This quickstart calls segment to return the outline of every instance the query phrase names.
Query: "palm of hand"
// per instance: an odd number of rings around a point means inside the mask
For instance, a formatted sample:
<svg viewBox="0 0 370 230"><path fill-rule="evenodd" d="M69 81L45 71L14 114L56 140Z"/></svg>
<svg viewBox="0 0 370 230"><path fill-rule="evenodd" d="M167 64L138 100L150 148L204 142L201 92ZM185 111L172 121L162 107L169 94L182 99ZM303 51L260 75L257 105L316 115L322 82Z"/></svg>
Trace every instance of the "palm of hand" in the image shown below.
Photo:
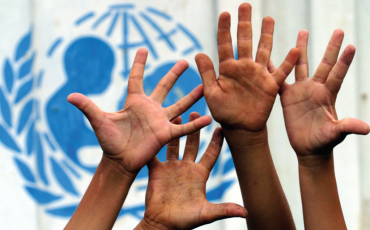
<svg viewBox="0 0 370 230"><path fill-rule="evenodd" d="M347 118L338 120L335 108L336 97L346 74L355 54L355 49L353 45L348 45L343 52L339 59L338 58L340 48L344 35L343 31L338 29L333 33L323 59L312 78L308 79L308 59L307 54L308 32L303 30L299 33L296 46L300 48L301 54L298 61L300 64L296 66L295 83L291 85L284 83L280 91L281 99L286 127L291 145L299 156L314 155L330 155L334 146L340 143L347 135L352 133L359 134L369 134L370 128L366 123L354 118Z"/></svg>
<svg viewBox="0 0 370 230"><path fill-rule="evenodd" d="M247 213L245 209L239 205L230 203L224 204L213 204L207 201L206 196L206 182L214 165L216 162L221 150L223 140L223 136L220 128L217 128L207 149L199 163L195 163L199 146L199 139L200 131L195 132L187 137L185 152L182 160L178 160L179 152L179 140L174 140L167 145L167 162L160 162L156 156L148 165L149 171L149 182L146 197L146 209L143 220L139 225L146 226L150 226L157 229L191 229L221 219L231 217L246 217ZM189 120L195 119L200 114L192 113ZM181 119L176 119L172 122L181 122Z"/></svg>
<svg viewBox="0 0 370 230"><path fill-rule="evenodd" d="M335 108L335 96L322 84L309 79L305 81L299 81L292 85L282 94L281 99L287 131L291 145L296 152L300 154L307 154L312 153L317 154L328 153L333 147L344 139L339 128L336 124L338 123Z"/></svg>
<svg viewBox="0 0 370 230"><path fill-rule="evenodd" d="M206 187L206 183L209 173L207 169L200 165L193 162L181 161L167 161L150 170L149 175L149 183L147 191L146 208L145 217L150 220L156 219L154 220L166 226L170 226L174 229L191 229L197 226L204 224L203 220L205 219L206 212L203 208L209 203L206 199L205 193Z"/></svg>
<svg viewBox="0 0 370 230"><path fill-rule="evenodd" d="M203 89L201 85L195 88L192 92L170 107L162 108L162 103L179 76L187 69L188 65L186 61L179 61L161 80L150 96L146 96L143 91L143 78L146 59L148 52L144 49L139 49L136 55L134 63L130 73L126 103L122 110L114 113L106 113L100 110L92 101L82 94L71 94L67 100L80 109L85 115L93 128L106 157L117 162L127 171L135 174L151 160L165 144L171 140L193 132L211 123L211 119L208 115L183 125L173 125L170 121L189 109L194 103L202 97Z"/></svg>
<svg viewBox="0 0 370 230"><path fill-rule="evenodd" d="M104 152L110 157L120 162L124 168L131 172L135 172L139 168L144 167L163 146L172 139L175 134L172 129L172 125L169 121L167 111L160 104L144 95L133 94L128 97L125 106L121 111L114 113L105 113L104 117L101 121L101 125L95 130L96 135Z"/></svg>
<svg viewBox="0 0 370 230"><path fill-rule="evenodd" d="M250 59L244 59L240 60L228 60L220 64L220 75L215 83L211 87L206 97L210 109L215 120L222 124L225 127L236 127L250 131L258 131L264 128L274 103L275 99L280 87L275 80L267 70L267 69ZM221 104L224 109L218 109Z"/></svg>
<svg viewBox="0 0 370 230"><path fill-rule="evenodd" d="M213 117L217 121L226 129L241 129L253 132L261 131L265 129L267 120L271 111L276 97L281 85L294 66L298 58L299 54L298 49L292 49L281 66L274 73L269 73L268 67L272 46L273 39L274 21L271 17L264 18L262 25L262 32L255 60L252 57L252 39L251 16L251 8L249 4L242 4L239 8L239 18L237 39L238 41L238 60L234 59L230 30L230 15L225 12L220 15L218 27L218 36L219 70L220 74L217 80L212 62L209 57L203 54L198 54L196 60L204 85L204 95Z"/></svg>

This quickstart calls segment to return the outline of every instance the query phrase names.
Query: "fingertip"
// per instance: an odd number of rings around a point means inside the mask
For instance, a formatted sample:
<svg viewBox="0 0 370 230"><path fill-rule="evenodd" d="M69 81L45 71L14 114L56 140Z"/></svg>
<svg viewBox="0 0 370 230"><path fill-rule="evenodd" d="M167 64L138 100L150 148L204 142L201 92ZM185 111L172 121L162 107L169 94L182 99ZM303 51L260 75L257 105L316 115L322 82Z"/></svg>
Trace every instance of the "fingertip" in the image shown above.
<svg viewBox="0 0 370 230"><path fill-rule="evenodd" d="M198 91L198 89L202 91L203 91L204 86L202 85L204 84L200 84L194 89L197 89Z"/></svg>
<svg viewBox="0 0 370 230"><path fill-rule="evenodd" d="M366 135L370 133L370 127L367 123L365 128L364 132L365 130L364 135Z"/></svg>
<svg viewBox="0 0 370 230"><path fill-rule="evenodd" d="M263 18L263 23L275 24L275 20L270 16L267 16Z"/></svg>
<svg viewBox="0 0 370 230"><path fill-rule="evenodd" d="M187 62L185 59L180 59L177 63L181 65L184 69L187 69L189 66L188 60Z"/></svg>
<svg viewBox="0 0 370 230"><path fill-rule="evenodd" d="M245 208L242 212L241 210L241 213L240 217L245 218L247 218L248 214L247 210Z"/></svg>
<svg viewBox="0 0 370 230"><path fill-rule="evenodd" d="M352 44L348 44L350 45L347 45L346 49L350 52L354 54L356 51L356 47Z"/></svg>
<svg viewBox="0 0 370 230"><path fill-rule="evenodd" d="M335 30L334 31L332 35L331 41L329 41L336 45L340 47L344 37L344 31L341 29L337 29Z"/></svg>
<svg viewBox="0 0 370 230"><path fill-rule="evenodd" d="M226 12L222 12L219 17L219 22L218 27L219 29L223 28L221 29L226 29L230 28L230 13L225 11Z"/></svg>
<svg viewBox="0 0 370 230"><path fill-rule="evenodd" d="M76 106L76 107L80 107L79 106L83 100L84 100L86 96L80 93L72 93L67 97L67 101L72 104Z"/></svg>
<svg viewBox="0 0 370 230"><path fill-rule="evenodd" d="M230 13L226 11L222 12L220 15L220 19L228 19L230 17Z"/></svg>
<svg viewBox="0 0 370 230"><path fill-rule="evenodd" d="M204 53L200 53L195 56L195 60L199 71L200 73L201 74L205 72L210 69L213 69L213 63L209 57L205 54Z"/></svg>
<svg viewBox="0 0 370 230"><path fill-rule="evenodd" d="M172 123L178 125L182 123L182 118L183 117L179 116L177 117L170 122Z"/></svg>
<svg viewBox="0 0 370 230"><path fill-rule="evenodd" d="M245 218L248 216L248 211L243 207L239 205L237 206L239 206L236 210L236 214L235 212L236 216L235 214L236 217Z"/></svg>
<svg viewBox="0 0 370 230"><path fill-rule="evenodd" d="M300 54L300 49L298 48L292 48L289 52L287 56L287 61L294 65L298 61Z"/></svg>
<svg viewBox="0 0 370 230"><path fill-rule="evenodd" d="M335 29L333 33L339 36L344 36L344 31L342 29L338 28L336 29Z"/></svg>
<svg viewBox="0 0 370 230"><path fill-rule="evenodd" d="M224 135L223 134L222 128L220 127L218 127L214 130L213 137L222 137L222 139Z"/></svg>
<svg viewBox="0 0 370 230"><path fill-rule="evenodd" d="M309 31L305 29L301 30L300 30L298 34L301 38L302 37L308 38L309 34Z"/></svg>
<svg viewBox="0 0 370 230"><path fill-rule="evenodd" d="M225 206L225 216L230 217L237 217L246 218L248 215L248 213L246 209L240 205L233 203L226 203Z"/></svg>
<svg viewBox="0 0 370 230"><path fill-rule="evenodd" d="M190 113L189 117L189 121L192 121L200 117L200 114L197 112L194 112Z"/></svg>
<svg viewBox="0 0 370 230"><path fill-rule="evenodd" d="M306 47L307 47L307 45L309 37L309 32L306 30L300 30L298 34L297 41L297 47L301 48Z"/></svg>
<svg viewBox="0 0 370 230"><path fill-rule="evenodd" d="M294 47L294 48L291 49L291 51L292 53L299 54L300 52L299 48Z"/></svg>
<svg viewBox="0 0 370 230"><path fill-rule="evenodd" d="M275 20L271 17L270 16L267 16L263 19L262 24L262 33L267 33L271 35L273 35L274 29Z"/></svg>
<svg viewBox="0 0 370 230"><path fill-rule="evenodd" d="M203 84L198 85L195 89L194 87L194 90L191 92L194 92L193 97L193 98L200 99L203 95Z"/></svg>
<svg viewBox="0 0 370 230"><path fill-rule="evenodd" d="M136 53L135 60L134 58L134 63L140 63L145 65L148 54L148 50L145 48L139 48Z"/></svg>
<svg viewBox="0 0 370 230"><path fill-rule="evenodd" d="M347 46L344 51L340 58L345 64L349 66L352 62L356 51L356 49L354 45L351 44Z"/></svg>
<svg viewBox="0 0 370 230"><path fill-rule="evenodd" d="M251 10L252 8L252 7L250 3L242 3L243 4L240 4L238 9L240 10L238 11Z"/></svg>
<svg viewBox="0 0 370 230"><path fill-rule="evenodd" d="M142 47L143 48L139 48L137 51L137 54L148 54L148 50L147 49Z"/></svg>
<svg viewBox="0 0 370 230"><path fill-rule="evenodd" d="M196 61L201 59L205 56L207 55L203 53L198 53L197 55L196 53L195 60Z"/></svg>
<svg viewBox="0 0 370 230"><path fill-rule="evenodd" d="M206 117L208 124L208 125L211 124L212 120L212 118L208 115L203 116Z"/></svg>
<svg viewBox="0 0 370 230"><path fill-rule="evenodd" d="M68 95L67 100L68 102L73 104L74 98L77 96L75 95L79 93L72 93Z"/></svg>
<svg viewBox="0 0 370 230"><path fill-rule="evenodd" d="M202 123L202 127L208 126L210 123L211 125L212 119L209 115L205 115L203 116L198 118L198 119L196 120L201 119Z"/></svg>

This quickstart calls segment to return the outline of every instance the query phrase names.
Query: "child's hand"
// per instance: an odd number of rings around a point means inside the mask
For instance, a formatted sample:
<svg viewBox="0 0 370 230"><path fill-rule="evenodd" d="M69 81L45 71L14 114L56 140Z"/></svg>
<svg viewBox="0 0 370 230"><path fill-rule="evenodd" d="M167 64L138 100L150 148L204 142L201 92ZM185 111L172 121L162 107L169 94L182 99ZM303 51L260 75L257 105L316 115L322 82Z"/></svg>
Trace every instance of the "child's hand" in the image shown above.
<svg viewBox="0 0 370 230"><path fill-rule="evenodd" d="M286 127L290 142L293 148L299 156L316 155L326 155L331 154L333 147L343 141L347 134L366 134L370 132L370 127L366 123L355 118L345 118L339 121L336 113L335 106L336 97L345 76L355 54L355 48L352 44L346 47L338 61L337 60L344 35L343 31L338 29L333 34L323 58L313 77L308 79L308 62L307 53L308 31L301 31L298 36L297 46L302 51L297 65L295 75L296 81L293 85L284 84L280 92Z"/></svg>
<svg viewBox="0 0 370 230"><path fill-rule="evenodd" d="M233 49L230 32L230 17L229 13L225 12L220 15L219 20L217 40L218 40L219 66L220 75L217 79L212 62L209 57L204 54L197 54L196 59L197 65L203 81L204 89L204 95L213 117L217 121L221 124L224 129L241 129L254 132L264 130L278 92L284 81L293 68L299 56L299 51L296 47L290 51L282 65L274 73L269 73L268 67L273 41L274 20L270 17L264 18L262 25L262 32L255 60L252 59L252 39L251 16L251 5L246 3L239 6L239 18L237 39L238 55L238 60L234 59Z"/></svg>
<svg viewBox="0 0 370 230"><path fill-rule="evenodd" d="M104 156L119 163L125 172L136 174L143 167L154 157L165 144L172 140L194 132L211 123L211 117L205 116L183 125L173 125L170 121L189 109L194 103L202 97L203 88L201 84L188 95L175 104L167 108L163 108L161 104L179 76L187 69L188 65L185 61L179 61L163 78L150 96L146 96L143 91L143 77L145 64L148 52L144 49L139 49L136 55L132 69L130 73L128 87L128 93L124 108L120 111L113 113L106 113L102 111L91 101L86 96L76 93L72 94L68 97L68 101L80 109L86 116L93 128L104 152Z"/></svg>
<svg viewBox="0 0 370 230"><path fill-rule="evenodd" d="M236 204L231 203L223 204L212 204L207 201L206 196L206 182L213 167L219 155L222 146L223 138L221 128L217 128L214 133L211 142L199 163L194 162L198 152L200 131L195 132L187 137L185 152L182 160L178 160L179 154L179 140L174 140L167 145L167 158L166 162L160 162L156 156L149 164L149 182L146 195L146 210L143 219L136 229L192 229L205 224L221 219L231 217L247 217L247 211L242 207ZM196 112L190 115L189 121L195 120L200 116ZM173 123L181 124L181 118L177 118Z"/></svg>

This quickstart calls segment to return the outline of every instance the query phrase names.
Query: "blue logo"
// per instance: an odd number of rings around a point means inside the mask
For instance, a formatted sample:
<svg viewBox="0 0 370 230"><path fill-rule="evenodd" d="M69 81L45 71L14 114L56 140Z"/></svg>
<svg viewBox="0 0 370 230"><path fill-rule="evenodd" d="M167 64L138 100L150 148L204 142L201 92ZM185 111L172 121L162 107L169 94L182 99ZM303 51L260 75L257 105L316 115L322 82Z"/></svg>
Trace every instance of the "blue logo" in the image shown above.
<svg viewBox="0 0 370 230"><path fill-rule="evenodd" d="M96 169L101 152L98 142L93 131L81 112L65 100L71 92L79 92L88 96L104 109L115 111L122 109L125 101L128 76L136 50L140 47L149 49L149 58L146 66L144 84L145 93L150 94L159 81L180 58L191 57L202 50L202 46L193 33L170 16L151 7L141 8L132 4L111 5L101 16L92 11L85 14L76 20L72 28L74 36L59 37L52 41L46 53L37 53L32 48L32 30L20 39L14 53L4 60L3 75L0 84L0 142L12 152L15 164L25 181L24 187L28 194L49 214L60 217L71 217L76 208ZM207 198L211 201L219 200L236 179L229 174L235 170L228 146L224 146L207 184ZM148 170L145 166L140 172L131 189L127 201L121 211L120 216L129 214L141 219L145 209L144 200L148 177ZM163 106L167 107L180 99L201 83L201 79L195 67L190 65L189 69L181 76L165 100ZM203 115L210 113L203 97L189 111L182 115L183 122L188 122L189 112L196 111ZM215 123L202 130L200 152L204 152L210 140ZM160 160L165 161L165 147L157 154ZM35 68L35 60L40 60L40 70ZM184 144L184 137L180 142Z"/></svg>

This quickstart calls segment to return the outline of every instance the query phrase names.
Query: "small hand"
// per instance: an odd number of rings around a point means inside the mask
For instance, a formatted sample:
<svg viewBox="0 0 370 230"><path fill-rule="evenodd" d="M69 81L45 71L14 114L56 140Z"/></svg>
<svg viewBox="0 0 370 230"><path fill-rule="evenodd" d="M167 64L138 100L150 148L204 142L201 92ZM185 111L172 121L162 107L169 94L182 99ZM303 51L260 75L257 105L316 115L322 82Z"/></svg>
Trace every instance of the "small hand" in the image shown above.
<svg viewBox="0 0 370 230"><path fill-rule="evenodd" d="M167 145L167 158L166 162L160 162L156 156L148 165L149 171L149 182L146 197L146 210L144 216L137 229L192 229L205 224L221 219L231 217L247 217L247 211L242 207L236 204L231 203L223 204L211 204L206 199L206 182L213 167L219 155L222 146L223 138L221 128L217 128L214 133L211 142L199 163L194 162L198 152L200 131L195 132L187 137L185 152L182 160L178 160L179 154L179 140L174 140ZM196 112L190 115L189 121L195 120L200 116ZM181 123L180 117L172 121L175 123Z"/></svg>
<svg viewBox="0 0 370 230"><path fill-rule="evenodd" d="M262 32L256 56L256 60L252 60L252 39L251 16L251 6L247 3L243 3L239 8L239 18L237 40L238 38L238 60L234 60L233 50L230 32L230 14L226 12L222 13L219 18L218 31L217 40L218 38L219 70L220 74L217 80L212 62L209 57L204 54L197 54L196 59L197 65L203 81L204 89L204 95L213 117L217 121L221 124L224 129L242 129L254 132L264 130L278 92L284 81L293 68L299 56L299 50L294 48L289 52L285 60L277 70L270 74L267 68L271 52L273 40L274 20L270 17L264 18L262 25Z"/></svg>
<svg viewBox="0 0 370 230"><path fill-rule="evenodd" d="M99 109L92 101L82 94L74 93L68 96L68 101L80 109L85 115L91 124L102 148L104 152L104 156L119 163L125 171L135 174L153 158L165 144L184 135L190 134L211 123L211 119L208 115L183 125L173 125L170 121L189 109L194 103L202 97L203 85L197 86L192 92L170 107L164 108L161 105L169 91L175 83L177 79L188 67L188 63L183 60L178 62L163 78L158 84L150 96L146 96L143 91L143 77L145 64L148 53L146 49L138 49L132 69L130 73L128 85L128 93L124 108L120 111L113 113L106 113Z"/></svg>
<svg viewBox="0 0 370 230"><path fill-rule="evenodd" d="M345 118L339 121L335 109L335 103L338 92L349 67L353 59L355 52L355 48L352 44L346 47L338 61L337 60L344 35L343 31L339 29L334 31L321 63L312 78L308 78L308 59L307 54L308 32L304 30L299 33L297 41L297 46L301 51L301 55L296 66L295 75L296 80L294 84L290 85L286 83L282 86L280 93L286 127L290 142L293 148L299 156L316 155L327 155L331 154L333 147L342 142L347 135L352 133L365 135L370 132L370 127L366 123L355 118ZM274 68L271 63L272 71Z"/></svg>

